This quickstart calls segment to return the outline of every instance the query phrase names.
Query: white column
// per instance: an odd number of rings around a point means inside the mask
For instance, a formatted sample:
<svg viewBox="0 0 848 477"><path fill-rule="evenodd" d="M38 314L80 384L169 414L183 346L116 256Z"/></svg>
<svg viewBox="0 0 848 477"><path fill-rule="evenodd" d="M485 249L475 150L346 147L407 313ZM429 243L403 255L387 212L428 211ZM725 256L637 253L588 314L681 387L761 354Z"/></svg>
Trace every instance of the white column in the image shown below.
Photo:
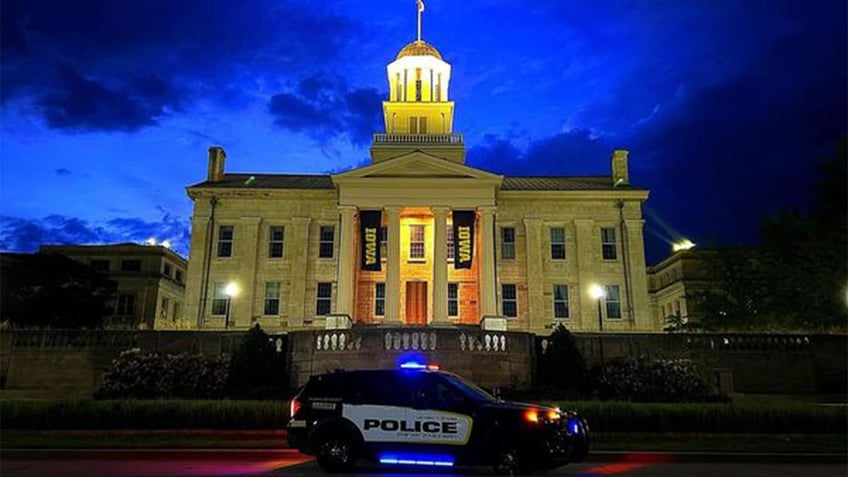
<svg viewBox="0 0 848 477"><path fill-rule="evenodd" d="M493 206L482 206L477 208L480 218L478 231L482 234L482 246L477 255L480 261L480 313L482 317L497 315L495 268L494 214L497 208Z"/></svg>
<svg viewBox="0 0 848 477"><path fill-rule="evenodd" d="M339 240L338 280L335 309L335 313L348 315L352 320L354 317L354 281L356 260L354 255L355 233L355 217L357 209L355 206L345 205L339 207L341 218Z"/></svg>
<svg viewBox="0 0 848 477"><path fill-rule="evenodd" d="M387 238L387 261L385 311L385 324L398 324L400 320L400 272L400 215L401 207L397 206L386 206L384 209L387 216L388 237Z"/></svg>
<svg viewBox="0 0 848 477"><path fill-rule="evenodd" d="M432 281L433 285L432 296L433 309L432 324L448 324L447 305L447 239L446 218L449 207L438 206L436 207L430 207L434 215L434 248L433 277Z"/></svg>

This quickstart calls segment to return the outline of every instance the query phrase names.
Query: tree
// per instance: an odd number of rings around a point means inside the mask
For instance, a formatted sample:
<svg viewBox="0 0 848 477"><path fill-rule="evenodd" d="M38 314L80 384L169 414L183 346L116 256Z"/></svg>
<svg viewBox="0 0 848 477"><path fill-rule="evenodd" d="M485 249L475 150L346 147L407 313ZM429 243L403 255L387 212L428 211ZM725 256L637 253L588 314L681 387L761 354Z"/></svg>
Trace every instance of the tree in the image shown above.
<svg viewBox="0 0 848 477"><path fill-rule="evenodd" d="M116 290L116 283L86 265L61 255L37 253L18 255L14 263L3 271L13 276L4 280L4 287L8 286L9 290L4 290L4 298L1 309L2 319L15 327L80 328L102 328L104 317L112 314L111 304Z"/></svg>
<svg viewBox="0 0 848 477"><path fill-rule="evenodd" d="M242 339L239 345L232 354L230 361L227 388L231 397L265 399L281 399L287 386L285 363L283 353L278 353L269 336L256 324Z"/></svg>
<svg viewBox="0 0 848 477"><path fill-rule="evenodd" d="M561 324L552 333L548 340L548 344L538 356L538 382L545 392L559 395L545 397L570 397L579 396L585 393L588 384L588 373L586 363L577 345L574 335Z"/></svg>

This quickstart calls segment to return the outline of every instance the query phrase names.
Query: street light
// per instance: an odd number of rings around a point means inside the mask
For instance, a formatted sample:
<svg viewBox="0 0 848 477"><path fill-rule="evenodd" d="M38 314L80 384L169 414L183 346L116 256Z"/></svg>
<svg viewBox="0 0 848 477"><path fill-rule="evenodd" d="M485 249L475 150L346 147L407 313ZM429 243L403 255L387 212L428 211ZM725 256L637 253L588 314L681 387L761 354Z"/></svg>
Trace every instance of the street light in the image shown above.
<svg viewBox="0 0 848 477"><path fill-rule="evenodd" d="M225 319L225 329L229 327L230 319L232 297L238 294L239 289L235 283L229 282L225 287L224 292L227 297Z"/></svg>
<svg viewBox="0 0 848 477"><path fill-rule="evenodd" d="M592 284L588 290L590 295L593 299L597 300L599 332L603 332L603 325L601 301L606 296L606 292L605 288L597 284ZM598 338L600 361L601 365L603 365L605 359L604 354L604 338L599 334Z"/></svg>
<svg viewBox="0 0 848 477"><path fill-rule="evenodd" d="M589 291L590 296L594 299L597 300L598 314L599 331L603 331L603 324L602 315L601 300L606 297L606 292L604 288L598 284L594 284L590 286Z"/></svg>

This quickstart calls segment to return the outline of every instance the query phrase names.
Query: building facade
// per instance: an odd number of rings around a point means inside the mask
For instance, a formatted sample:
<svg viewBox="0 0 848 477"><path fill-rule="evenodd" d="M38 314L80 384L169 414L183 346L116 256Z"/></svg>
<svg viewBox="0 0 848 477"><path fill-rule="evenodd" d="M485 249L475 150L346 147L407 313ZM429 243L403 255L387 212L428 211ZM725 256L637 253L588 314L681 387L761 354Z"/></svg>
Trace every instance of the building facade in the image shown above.
<svg viewBox="0 0 848 477"><path fill-rule="evenodd" d="M573 177L505 176L466 166L463 137L453 130L454 103L449 99L450 66L433 46L419 39L405 46L387 68L390 97L383 104L385 132L374 134L370 165L334 175L225 173L225 151L219 147L209 148L207 180L186 189L194 204L187 285L186 316L202 329L245 328L257 323L267 330L294 330L325 325L328 316L346 315L355 324L447 326L478 325L483 317L504 317L509 330L548 333L559 322L576 331L657 331L660 326L649 300L644 252L642 206L649 192L629 183L627 150L612 151L609 176Z"/></svg>
<svg viewBox="0 0 848 477"><path fill-rule="evenodd" d="M87 265L116 282L117 291L112 308L114 313L103 321L106 328L179 329L191 328L194 323L185 320L185 286L187 264L186 260L166 247L126 243L111 245L46 245L40 247L39 253L60 254Z"/></svg>
<svg viewBox="0 0 848 477"><path fill-rule="evenodd" d="M676 251L655 265L648 267L648 282L653 312L658 322L672 327L698 321L700 315L697 303L697 295L710 291L714 292L720 288L714 277L715 260L718 255L718 250L692 248L692 249Z"/></svg>

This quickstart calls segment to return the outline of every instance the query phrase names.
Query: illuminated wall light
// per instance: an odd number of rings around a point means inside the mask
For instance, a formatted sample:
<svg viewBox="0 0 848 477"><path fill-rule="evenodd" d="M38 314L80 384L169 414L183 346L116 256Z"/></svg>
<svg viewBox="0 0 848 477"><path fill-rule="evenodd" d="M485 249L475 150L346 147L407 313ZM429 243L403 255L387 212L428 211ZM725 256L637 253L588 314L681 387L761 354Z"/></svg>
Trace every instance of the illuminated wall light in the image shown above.
<svg viewBox="0 0 848 477"><path fill-rule="evenodd" d="M687 250L694 248L696 244L688 239L684 239L679 241L672 244L672 248L674 252L682 251Z"/></svg>

